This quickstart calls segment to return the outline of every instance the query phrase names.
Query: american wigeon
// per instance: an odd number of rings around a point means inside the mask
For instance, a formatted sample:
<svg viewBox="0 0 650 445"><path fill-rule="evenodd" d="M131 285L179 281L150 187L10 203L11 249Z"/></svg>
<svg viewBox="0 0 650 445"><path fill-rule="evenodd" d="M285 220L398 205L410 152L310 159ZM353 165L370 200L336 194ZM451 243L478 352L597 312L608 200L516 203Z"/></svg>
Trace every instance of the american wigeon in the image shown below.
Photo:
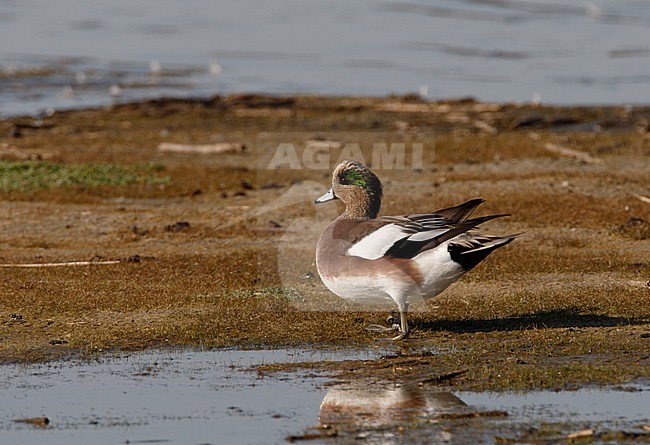
<svg viewBox="0 0 650 445"><path fill-rule="evenodd" d="M316 264L321 279L332 292L345 299L366 304L397 304L401 322L390 327L371 325L367 329L378 332L400 331L394 340L408 338L409 331L407 312L409 303L434 297L479 263L493 251L511 242L517 235L501 236L483 234L476 228L482 223L507 214L497 214L468 219L469 215L484 201L480 199L473 199L457 206L439 210L433 213L377 217L383 195L381 182L373 172L361 163L353 161L343 161L333 171L332 188L314 203L322 203L337 199L342 200L346 206L345 212L328 225L320 237L316 248Z"/></svg>

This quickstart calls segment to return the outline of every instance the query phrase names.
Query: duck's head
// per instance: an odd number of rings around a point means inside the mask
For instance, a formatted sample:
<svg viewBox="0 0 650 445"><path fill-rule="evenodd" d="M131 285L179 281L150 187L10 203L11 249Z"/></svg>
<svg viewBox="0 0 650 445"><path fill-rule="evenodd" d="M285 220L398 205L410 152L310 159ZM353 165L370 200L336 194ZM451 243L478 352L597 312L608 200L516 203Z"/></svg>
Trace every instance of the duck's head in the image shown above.
<svg viewBox="0 0 650 445"><path fill-rule="evenodd" d="M345 160L340 163L333 172L332 183L332 188L325 194L315 201L316 204L327 202L332 200L339 199L346 205L346 210L344 214L347 218L376 218L380 208L383 194L381 182L373 172L361 163L354 161Z"/></svg>

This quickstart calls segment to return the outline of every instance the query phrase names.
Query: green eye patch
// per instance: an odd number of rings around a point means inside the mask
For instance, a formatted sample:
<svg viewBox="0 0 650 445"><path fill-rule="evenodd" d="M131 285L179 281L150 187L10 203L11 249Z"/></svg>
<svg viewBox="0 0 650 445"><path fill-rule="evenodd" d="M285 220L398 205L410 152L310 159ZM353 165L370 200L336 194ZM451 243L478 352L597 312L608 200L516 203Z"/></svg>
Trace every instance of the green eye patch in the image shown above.
<svg viewBox="0 0 650 445"><path fill-rule="evenodd" d="M355 169L350 169L343 172L340 178L340 183L344 185L355 185L364 188L369 188L370 184L369 178L360 171Z"/></svg>

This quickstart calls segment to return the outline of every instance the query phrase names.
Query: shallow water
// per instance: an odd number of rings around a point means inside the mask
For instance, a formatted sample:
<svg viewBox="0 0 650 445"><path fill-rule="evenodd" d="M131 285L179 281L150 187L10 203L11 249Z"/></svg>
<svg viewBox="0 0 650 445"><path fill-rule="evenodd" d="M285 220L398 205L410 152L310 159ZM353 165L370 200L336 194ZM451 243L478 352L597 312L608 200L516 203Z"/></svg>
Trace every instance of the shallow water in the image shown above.
<svg viewBox="0 0 650 445"><path fill-rule="evenodd" d="M472 96L489 101L541 101L551 103L649 103L650 74L650 0L610 0L537 2L525 0L352 1L250 1L242 2L198 0L85 1L79 0L17 0L0 2L0 115L15 115L164 96L196 96L243 91L272 93L379 94L418 92L429 98Z"/></svg>
<svg viewBox="0 0 650 445"><path fill-rule="evenodd" d="M445 391L440 388L392 385L383 388L343 385L329 390L321 404L320 415L321 423L339 429L341 437L362 438L369 443L393 444L414 442L441 443L500 443L495 437L507 438L518 443L555 443L564 439L566 435L591 428L593 443L606 443L606 435L625 433L650 438L650 434L646 428L650 427L650 390L646 387L610 389L583 389L576 391L543 391L490 393L482 392ZM538 435L530 442L526 438L532 432Z"/></svg>
<svg viewBox="0 0 650 445"><path fill-rule="evenodd" d="M436 388L394 385L330 385L327 377L284 373L261 377L249 368L254 364L377 357L382 351L319 351L297 350L255 351L222 350L202 351L151 352L119 356L82 363L56 362L46 365L0 367L2 402L0 406L0 442L17 444L120 443L231 443L235 444L284 443L287 436L301 434L320 422L341 429L341 438L361 437L372 443L400 443L396 427L421 423L413 431L445 443L452 437L472 437L489 444L492 436L485 434L484 427L514 424L534 426L544 422L588 422L595 427L632 429L649 422L650 391L645 387L633 392L610 390L582 390L574 392L484 393L440 391ZM488 419L481 423L450 425L427 421L445 413L484 412L501 409L509 414L506 418ZM43 428L14 420L47 416L51 424Z"/></svg>
<svg viewBox="0 0 650 445"><path fill-rule="evenodd" d="M540 391L517 393L484 393L460 392L456 394L468 404L478 408L501 409L518 414L521 420L528 420L543 419L547 422L563 422L569 420L573 422L591 422L603 426L615 428L618 422L643 424L650 422L650 387L629 387L624 389L608 389L586 388L574 391Z"/></svg>
<svg viewBox="0 0 650 445"><path fill-rule="evenodd" d="M247 351L223 350L204 352L154 352L114 357L88 363L54 363L49 366L4 366L0 368L2 399L0 410L0 442L18 444L48 443L53 444L85 443L108 444L143 441L160 441L177 443L281 443L286 435L315 422L323 391L318 385L322 380L314 379L304 381L281 376L277 378L259 378L257 373L245 370L253 364L317 360L337 360L353 357L372 357L374 353L352 351L330 352L287 350ZM45 429L12 420L46 416L51 422Z"/></svg>

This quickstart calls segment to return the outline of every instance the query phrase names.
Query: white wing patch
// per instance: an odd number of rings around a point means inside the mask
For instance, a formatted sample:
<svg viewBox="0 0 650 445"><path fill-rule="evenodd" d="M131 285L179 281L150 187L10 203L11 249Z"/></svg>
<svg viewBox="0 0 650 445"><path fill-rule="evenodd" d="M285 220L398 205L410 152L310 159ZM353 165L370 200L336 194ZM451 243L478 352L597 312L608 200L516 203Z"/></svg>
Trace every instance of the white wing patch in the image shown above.
<svg viewBox="0 0 650 445"><path fill-rule="evenodd" d="M407 239L410 241L423 241L433 239L443 234L450 229L437 229L435 230L431 230L419 232L412 235Z"/></svg>
<svg viewBox="0 0 650 445"><path fill-rule="evenodd" d="M370 260L375 260L381 258L393 245L396 242L413 234L397 224L388 224L368 235L355 244L347 251L347 255L351 256L355 256Z"/></svg>

